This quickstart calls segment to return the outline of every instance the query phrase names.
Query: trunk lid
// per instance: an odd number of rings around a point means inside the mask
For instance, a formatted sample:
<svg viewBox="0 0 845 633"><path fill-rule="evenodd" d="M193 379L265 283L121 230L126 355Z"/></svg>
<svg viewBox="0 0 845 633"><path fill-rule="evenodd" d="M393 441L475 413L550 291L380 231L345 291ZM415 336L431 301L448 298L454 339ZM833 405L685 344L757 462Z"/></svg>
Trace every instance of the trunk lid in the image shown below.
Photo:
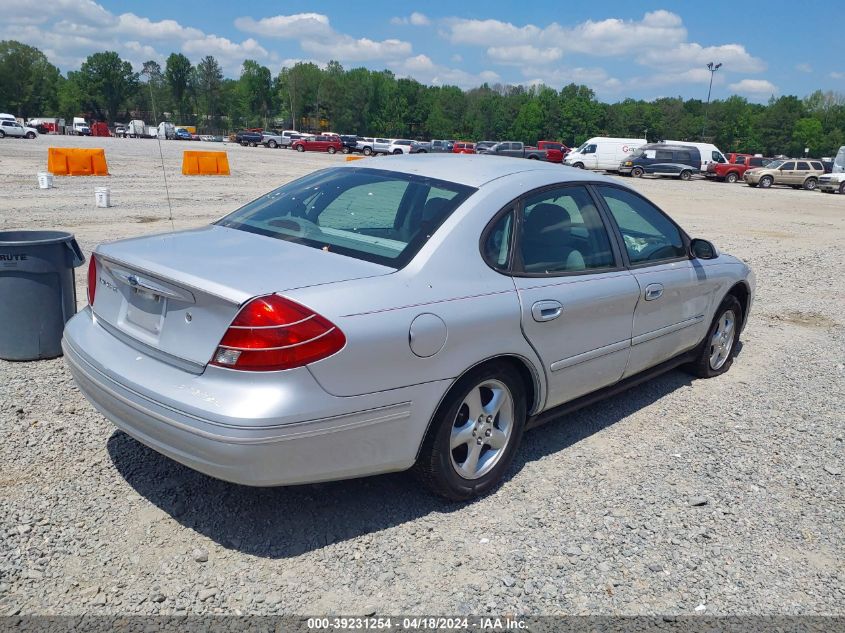
<svg viewBox="0 0 845 633"><path fill-rule="evenodd" d="M189 369L201 370L210 359L226 330L244 302L253 297L307 287L394 273L392 268L289 242L229 228L212 225L187 231L124 240L99 246L95 254L98 260L97 283L94 312L104 326L129 344L157 353L158 357Z"/></svg>

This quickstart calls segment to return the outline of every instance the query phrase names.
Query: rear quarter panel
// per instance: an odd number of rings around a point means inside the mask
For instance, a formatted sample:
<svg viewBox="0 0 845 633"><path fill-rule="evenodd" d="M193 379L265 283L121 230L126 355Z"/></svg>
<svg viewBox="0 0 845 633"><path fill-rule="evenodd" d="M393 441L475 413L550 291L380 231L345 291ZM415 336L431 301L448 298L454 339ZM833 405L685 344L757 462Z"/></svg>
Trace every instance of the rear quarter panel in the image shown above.
<svg viewBox="0 0 845 633"><path fill-rule="evenodd" d="M308 366L321 386L333 395L350 396L457 377L476 364L492 357L507 354L522 358L535 375L538 404L545 393L545 379L540 361L522 333L520 304L512 279L489 268L481 257L479 243L481 233L495 213L514 197L519 189L512 184L508 187L479 191L445 222L410 264L396 273L375 279L299 289L285 295L313 308L337 324L346 335L347 345L340 353ZM442 348L430 357L418 357L410 348L410 327L415 318L423 314L434 314L446 324L446 335ZM546 185L549 176L540 179Z"/></svg>

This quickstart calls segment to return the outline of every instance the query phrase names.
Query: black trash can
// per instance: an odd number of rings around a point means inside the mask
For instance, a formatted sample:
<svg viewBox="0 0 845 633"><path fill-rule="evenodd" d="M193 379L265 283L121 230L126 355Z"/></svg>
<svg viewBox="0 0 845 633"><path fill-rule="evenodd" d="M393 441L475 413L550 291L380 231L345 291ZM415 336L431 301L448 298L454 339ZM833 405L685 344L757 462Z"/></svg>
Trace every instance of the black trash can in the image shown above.
<svg viewBox="0 0 845 633"><path fill-rule="evenodd" d="M76 298L74 268L84 263L85 257L72 234L58 231L0 231L0 359L20 361L53 358L62 355L61 342L64 325L76 313Z"/></svg>

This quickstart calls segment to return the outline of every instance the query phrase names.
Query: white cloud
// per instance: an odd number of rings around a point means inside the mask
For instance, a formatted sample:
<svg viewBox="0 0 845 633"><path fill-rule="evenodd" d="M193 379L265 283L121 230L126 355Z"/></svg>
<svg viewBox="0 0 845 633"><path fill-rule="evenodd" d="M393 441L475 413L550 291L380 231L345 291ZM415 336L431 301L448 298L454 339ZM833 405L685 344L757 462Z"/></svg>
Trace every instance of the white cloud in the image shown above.
<svg viewBox="0 0 845 633"><path fill-rule="evenodd" d="M349 35L336 32L331 25L328 16L316 13L296 14L267 17L257 20L251 17L240 17L235 20L235 26L242 31L264 36L298 41L303 51L322 61L334 59L344 62L358 62L374 60L390 60L406 57L412 53L411 43L396 39L374 40L366 37L356 38Z"/></svg>
<svg viewBox="0 0 845 633"><path fill-rule="evenodd" d="M771 95L777 92L778 88L768 80L758 79L748 79L748 78L729 85L729 88L735 93L758 97Z"/></svg>
<svg viewBox="0 0 845 633"><path fill-rule="evenodd" d="M563 51L559 48L555 47L545 48L540 48L526 44L521 45L509 46L497 46L488 48L486 52L488 57L492 60L502 64L521 65L526 63L535 64L541 64L550 63L559 60L563 55Z"/></svg>
<svg viewBox="0 0 845 633"><path fill-rule="evenodd" d="M766 69L766 64L761 60L750 55L741 44L728 44L717 46L702 46L696 43L682 43L668 49L660 48L653 48L645 51L637 57L639 62L656 68L667 69L680 69L698 66L703 68L708 62L723 63L722 71L741 72L760 72Z"/></svg>
<svg viewBox="0 0 845 633"><path fill-rule="evenodd" d="M423 13L417 12L412 12L408 17L395 17L391 18L390 23L396 25L403 25L426 26L431 25L431 19Z"/></svg>
<svg viewBox="0 0 845 633"><path fill-rule="evenodd" d="M214 35L204 35L203 37L186 41L182 48L183 52L194 59L198 59L207 55L214 56L226 72L233 75L237 74L245 59L267 60L271 55L254 39L250 38L240 43L234 42L228 39Z"/></svg>
<svg viewBox="0 0 845 633"><path fill-rule="evenodd" d="M845 79L845 73L835 71L831 71L829 75L831 78L839 80L844 79Z"/></svg>
<svg viewBox="0 0 845 633"><path fill-rule="evenodd" d="M561 47L566 51L579 52L597 56L613 56L640 49L645 45L653 46L655 42L665 45L672 45L685 41L686 31L679 16L667 11L660 10L645 14L642 20L624 20L612 18L600 21L588 20L573 27L567 27L554 22L543 28L532 24L520 26L492 19L482 20L453 18L446 20L446 35L452 43L485 46L493 46L505 41L509 45L529 44Z"/></svg>
<svg viewBox="0 0 845 633"><path fill-rule="evenodd" d="M241 31L269 37L289 39L305 39L311 37L331 38L334 34L327 15L315 13L300 13L302 14L282 15L262 18L257 21L251 17L238 17L233 24Z"/></svg>
<svg viewBox="0 0 845 633"><path fill-rule="evenodd" d="M454 85L464 88L476 87L484 82L493 83L501 81L501 77L495 72L488 70L475 74L459 69L446 67L435 63L427 55L421 54L388 64L399 77L411 77L423 83L434 85Z"/></svg>
<svg viewBox="0 0 845 633"><path fill-rule="evenodd" d="M798 63L800 64L796 64L795 68L799 71L805 73L812 73L813 71L811 64L807 63Z"/></svg>

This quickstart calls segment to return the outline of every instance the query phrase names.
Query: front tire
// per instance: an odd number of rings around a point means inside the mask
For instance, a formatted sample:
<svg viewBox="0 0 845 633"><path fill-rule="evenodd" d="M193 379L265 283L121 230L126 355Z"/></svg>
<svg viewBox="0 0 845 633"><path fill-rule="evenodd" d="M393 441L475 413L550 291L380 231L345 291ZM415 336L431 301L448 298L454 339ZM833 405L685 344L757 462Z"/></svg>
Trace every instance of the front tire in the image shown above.
<svg viewBox="0 0 845 633"><path fill-rule="evenodd" d="M371 156L373 152L371 148L369 147L364 147L362 153L366 156Z"/></svg>
<svg viewBox="0 0 845 633"><path fill-rule="evenodd" d="M631 171L631 176L635 178L639 178L643 176L644 172L643 168L639 167L634 167Z"/></svg>
<svg viewBox="0 0 845 633"><path fill-rule="evenodd" d="M6 135L4 131L2 130L0 130L0 138L5 138Z"/></svg>
<svg viewBox="0 0 845 633"><path fill-rule="evenodd" d="M402 150L398 149L396 149L392 151L393 155L400 155L403 153Z"/></svg>
<svg viewBox="0 0 845 633"><path fill-rule="evenodd" d="M693 173L688 170L683 170L680 174L679 176L682 181L687 181L691 180L692 174Z"/></svg>
<svg viewBox="0 0 845 633"><path fill-rule="evenodd" d="M35 138L35 134L33 132L29 132L26 134L26 138L29 139L33 139Z"/></svg>
<svg viewBox="0 0 845 633"><path fill-rule="evenodd" d="M583 169L584 169L584 164L580 162L578 162L572 165L574 168Z"/></svg>
<svg viewBox="0 0 845 633"><path fill-rule="evenodd" d="M771 187L773 183L773 178L770 176L763 176L760 180L758 185L762 188L766 189Z"/></svg>
<svg viewBox="0 0 845 633"><path fill-rule="evenodd" d="M840 194L845 195L845 182L844 182L840 184L839 191Z"/></svg>
<svg viewBox="0 0 845 633"><path fill-rule="evenodd" d="M296 151L300 152L304 152L305 150L304 146L302 145L297 145L296 147Z"/></svg>
<svg viewBox="0 0 845 633"><path fill-rule="evenodd" d="M435 414L414 468L415 474L432 492L452 500L461 501L486 494L496 487L511 463L521 441L526 419L526 397L521 377L511 365L501 362L492 362L469 372L452 387Z"/></svg>
<svg viewBox="0 0 845 633"><path fill-rule="evenodd" d="M695 375L702 378L710 378L727 372L732 364L737 349L742 321L742 308L737 298L733 295L727 295L718 308L716 315L700 348L699 357L689 366L689 370Z"/></svg>
<svg viewBox="0 0 845 633"><path fill-rule="evenodd" d="M337 150L333 147L329 147L326 151L330 154L335 154Z"/></svg>
<svg viewBox="0 0 845 633"><path fill-rule="evenodd" d="M345 154L350 154L351 150L349 147L344 146L342 150L342 153Z"/></svg>
<svg viewBox="0 0 845 633"><path fill-rule="evenodd" d="M804 189L810 191L814 191L818 184L817 178L809 178L804 182L803 187Z"/></svg>
<svg viewBox="0 0 845 633"><path fill-rule="evenodd" d="M737 182L738 178L738 174L735 172L729 172L726 176L725 178L726 182L730 183L732 184Z"/></svg>

